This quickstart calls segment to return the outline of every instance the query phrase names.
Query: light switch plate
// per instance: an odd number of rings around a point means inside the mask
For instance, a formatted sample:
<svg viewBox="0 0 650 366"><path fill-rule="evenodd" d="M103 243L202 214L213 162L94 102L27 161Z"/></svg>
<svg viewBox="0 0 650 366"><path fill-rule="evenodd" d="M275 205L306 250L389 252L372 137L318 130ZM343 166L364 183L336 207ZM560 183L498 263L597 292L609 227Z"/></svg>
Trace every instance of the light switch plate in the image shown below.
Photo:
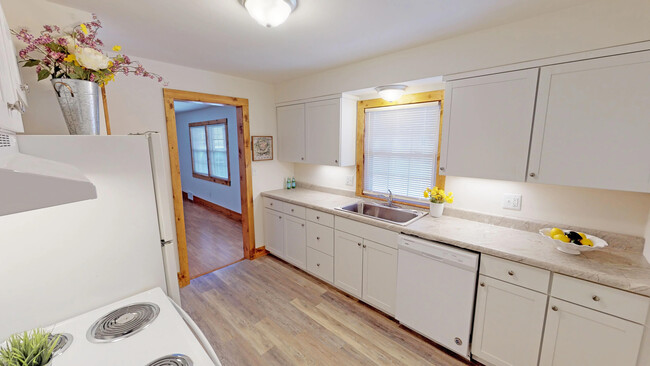
<svg viewBox="0 0 650 366"><path fill-rule="evenodd" d="M521 206L522 196L521 194L515 194L507 193L503 195L503 202L502 206L504 209L517 210L521 210Z"/></svg>
<svg viewBox="0 0 650 366"><path fill-rule="evenodd" d="M354 184L354 177L355 179L354 175L350 175L346 177L346 185L349 186L353 186Z"/></svg>

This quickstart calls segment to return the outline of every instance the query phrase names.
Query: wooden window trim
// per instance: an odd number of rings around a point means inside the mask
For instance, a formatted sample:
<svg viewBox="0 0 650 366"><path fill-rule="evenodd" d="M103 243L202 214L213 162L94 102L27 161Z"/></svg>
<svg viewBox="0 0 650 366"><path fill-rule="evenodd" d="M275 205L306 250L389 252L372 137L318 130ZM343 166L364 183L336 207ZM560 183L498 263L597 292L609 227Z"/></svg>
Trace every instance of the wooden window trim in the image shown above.
<svg viewBox="0 0 650 366"><path fill-rule="evenodd" d="M192 168L192 176L195 178L229 186L231 185L229 145L227 118L225 119L188 123L188 131L190 138L190 152ZM225 128L226 146L227 165L228 179L224 179L212 176L210 160L210 153L207 127L211 125L217 125L219 124L223 124ZM208 176L194 171L193 148L191 129L193 127L199 127L204 125L206 140L206 147L208 166Z"/></svg>
<svg viewBox="0 0 650 366"><path fill-rule="evenodd" d="M365 116L366 110L380 107L406 105L433 102L440 102L440 114L438 150L436 160L436 167L439 167L440 161L444 98L444 90L438 90L427 92L405 95L396 102L388 102L381 98L368 100L359 101L357 107L356 153L356 195L361 197L373 199L382 201L386 201L386 199L364 194L363 192L364 182L364 169L365 157L364 153L365 135ZM444 189L446 176L439 174L438 168L436 171L436 185L440 188ZM395 199L395 202L405 205L421 208L427 208L430 206L423 204L418 204Z"/></svg>

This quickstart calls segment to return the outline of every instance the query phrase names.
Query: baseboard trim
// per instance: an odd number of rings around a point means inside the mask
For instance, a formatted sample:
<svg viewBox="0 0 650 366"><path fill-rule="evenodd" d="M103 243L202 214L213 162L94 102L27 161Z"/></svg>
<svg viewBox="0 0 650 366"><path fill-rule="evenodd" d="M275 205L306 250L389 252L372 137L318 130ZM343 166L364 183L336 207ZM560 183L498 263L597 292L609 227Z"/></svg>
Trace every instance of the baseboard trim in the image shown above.
<svg viewBox="0 0 650 366"><path fill-rule="evenodd" d="M206 207L224 215L233 220L241 222L242 220L242 216L241 214L211 202L194 195L192 200L194 203L202 205ZM183 192L183 198L189 200L187 192Z"/></svg>
<svg viewBox="0 0 650 366"><path fill-rule="evenodd" d="M270 253L265 248L265 246L263 246L255 248L255 251L254 251L252 260L265 256Z"/></svg>

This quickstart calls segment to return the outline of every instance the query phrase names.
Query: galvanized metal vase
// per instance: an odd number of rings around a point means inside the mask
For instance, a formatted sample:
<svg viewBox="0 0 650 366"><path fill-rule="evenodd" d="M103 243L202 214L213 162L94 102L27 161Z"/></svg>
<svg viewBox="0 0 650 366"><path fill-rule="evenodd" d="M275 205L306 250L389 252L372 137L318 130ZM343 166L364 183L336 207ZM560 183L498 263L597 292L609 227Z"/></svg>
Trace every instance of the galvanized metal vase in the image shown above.
<svg viewBox="0 0 650 366"><path fill-rule="evenodd" d="M99 88L97 83L84 80L70 79L51 79L52 83L68 129L71 135L100 135L99 103Z"/></svg>

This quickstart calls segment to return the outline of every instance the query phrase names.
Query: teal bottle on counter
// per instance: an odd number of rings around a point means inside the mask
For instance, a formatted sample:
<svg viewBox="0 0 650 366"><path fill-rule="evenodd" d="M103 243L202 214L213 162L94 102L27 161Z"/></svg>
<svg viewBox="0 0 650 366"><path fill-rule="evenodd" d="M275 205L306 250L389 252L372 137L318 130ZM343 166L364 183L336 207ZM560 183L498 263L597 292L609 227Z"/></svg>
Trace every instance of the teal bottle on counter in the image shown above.
<svg viewBox="0 0 650 366"><path fill-rule="evenodd" d="M291 178L288 177L286 180L286 189L291 189L292 184L291 183Z"/></svg>
<svg viewBox="0 0 650 366"><path fill-rule="evenodd" d="M296 188L296 181L294 176L291 181L291 188L294 189Z"/></svg>

